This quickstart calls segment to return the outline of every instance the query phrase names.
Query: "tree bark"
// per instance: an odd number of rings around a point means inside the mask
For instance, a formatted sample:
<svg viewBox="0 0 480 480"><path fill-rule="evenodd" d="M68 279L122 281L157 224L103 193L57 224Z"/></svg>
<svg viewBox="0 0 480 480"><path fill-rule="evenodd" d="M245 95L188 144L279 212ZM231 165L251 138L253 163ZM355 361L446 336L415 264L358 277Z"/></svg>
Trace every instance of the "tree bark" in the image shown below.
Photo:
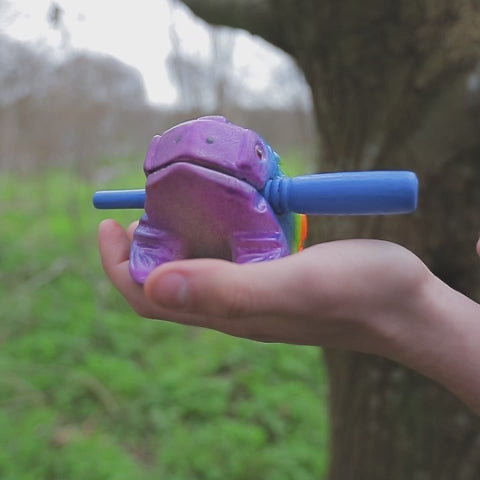
<svg viewBox="0 0 480 480"><path fill-rule="evenodd" d="M407 217L310 219L312 242L351 237L371 237L388 239L404 245L419 255L435 273L452 286L478 301L480 297L480 267L474 248L480 228L478 209L480 202L480 95L471 86L480 51L480 2L476 0L412 0L397 2L386 0L347 1L325 0L183 0L193 11L210 23L242 28L262 37L291 54L303 72L311 88L320 144L318 170L389 169L410 169L416 171L420 180L420 201L418 213ZM330 480L441 479L471 480L480 478L480 420L439 386L392 362L365 355L327 350L325 356L330 375L331 461L329 476Z"/></svg>

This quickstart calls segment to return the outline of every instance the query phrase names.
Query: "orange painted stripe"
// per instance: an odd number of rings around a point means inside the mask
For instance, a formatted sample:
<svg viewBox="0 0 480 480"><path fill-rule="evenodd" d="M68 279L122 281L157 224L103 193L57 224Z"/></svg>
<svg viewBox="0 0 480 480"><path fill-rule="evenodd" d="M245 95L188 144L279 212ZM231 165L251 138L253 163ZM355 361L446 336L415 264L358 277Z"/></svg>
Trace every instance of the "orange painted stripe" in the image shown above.
<svg viewBox="0 0 480 480"><path fill-rule="evenodd" d="M300 214L300 232L299 247L298 249L299 251L303 250L305 241L306 241L308 230L308 225L307 216L304 214Z"/></svg>

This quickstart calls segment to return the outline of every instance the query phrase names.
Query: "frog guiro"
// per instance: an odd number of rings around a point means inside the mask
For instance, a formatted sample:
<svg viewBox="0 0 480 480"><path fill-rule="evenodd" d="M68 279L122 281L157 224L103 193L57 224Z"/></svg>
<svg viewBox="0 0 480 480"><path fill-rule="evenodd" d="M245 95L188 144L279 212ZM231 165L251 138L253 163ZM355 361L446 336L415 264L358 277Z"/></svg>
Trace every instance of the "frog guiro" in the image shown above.
<svg viewBox="0 0 480 480"><path fill-rule="evenodd" d="M263 138L253 131L234 124L219 116L209 116L182 123L153 138L144 163L146 183L145 211L134 234L130 257L130 273L138 283L143 283L152 270L163 263L186 258L211 257L231 260L238 263L252 262L276 259L301 249L306 235L306 216L292 212L276 213L265 197L264 190L269 181L285 176L279 164L279 156Z"/></svg>
<svg viewBox="0 0 480 480"><path fill-rule="evenodd" d="M96 191L93 197L93 205L99 209L139 208L145 211L135 231L130 254L130 273L138 283L144 283L150 272L162 263L186 258L211 257L231 260L242 263L277 259L301 249L306 236L306 215L388 215L415 212L418 196L418 179L413 171L390 171L329 172L288 178L279 167L279 157L267 143L255 132L230 123L224 117L210 116L182 123L153 138L144 163L146 178L146 189Z"/></svg>

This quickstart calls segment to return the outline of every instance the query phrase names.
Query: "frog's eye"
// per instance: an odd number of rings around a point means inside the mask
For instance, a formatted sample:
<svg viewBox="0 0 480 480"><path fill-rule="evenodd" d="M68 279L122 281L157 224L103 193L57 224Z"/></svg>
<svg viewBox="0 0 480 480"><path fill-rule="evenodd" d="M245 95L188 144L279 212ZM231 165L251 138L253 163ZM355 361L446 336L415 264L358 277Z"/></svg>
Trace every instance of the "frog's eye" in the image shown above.
<svg viewBox="0 0 480 480"><path fill-rule="evenodd" d="M264 152L261 146L260 145L256 145L255 147L255 151L256 155L259 160L263 159L264 155Z"/></svg>

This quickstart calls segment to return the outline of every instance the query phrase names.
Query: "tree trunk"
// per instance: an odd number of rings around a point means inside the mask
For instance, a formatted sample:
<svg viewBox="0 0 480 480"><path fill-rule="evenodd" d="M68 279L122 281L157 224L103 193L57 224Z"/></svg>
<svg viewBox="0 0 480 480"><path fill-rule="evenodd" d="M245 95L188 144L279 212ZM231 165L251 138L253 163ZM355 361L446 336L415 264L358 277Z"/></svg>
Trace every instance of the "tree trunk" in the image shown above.
<svg viewBox="0 0 480 480"><path fill-rule="evenodd" d="M405 217L337 218L315 218L310 221L311 242L351 237L371 237L388 239L404 245L419 255L435 273L452 286L475 299L480 300L480 268L474 247L480 228L478 209L480 202L480 104L475 69L478 61L480 41L480 2L473 0L411 0L400 2L385 0L347 1L325 0L185 0L195 13L212 23L244 28L282 48L294 57L311 87L321 149L318 170L389 169L410 169L416 171L420 180L420 204L417 214ZM325 355L330 377L331 461L329 476L330 480L406 480L472 480L480 478L480 420L441 387L390 361L360 354L326 350Z"/></svg>

